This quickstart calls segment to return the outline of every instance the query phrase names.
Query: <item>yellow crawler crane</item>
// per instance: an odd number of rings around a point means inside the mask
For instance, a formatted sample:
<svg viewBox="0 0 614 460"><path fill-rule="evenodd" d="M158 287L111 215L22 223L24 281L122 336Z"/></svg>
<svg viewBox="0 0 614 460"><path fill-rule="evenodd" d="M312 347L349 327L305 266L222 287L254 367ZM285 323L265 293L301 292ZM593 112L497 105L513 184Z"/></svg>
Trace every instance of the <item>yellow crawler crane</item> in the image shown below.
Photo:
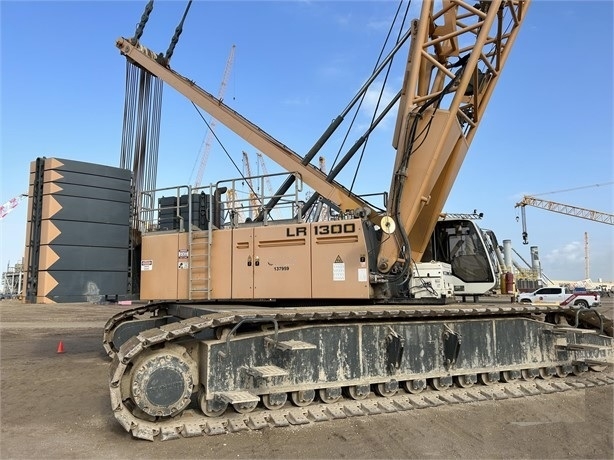
<svg viewBox="0 0 614 460"><path fill-rule="evenodd" d="M399 103L393 144L397 152L386 206L382 211L335 181L335 177L359 147L354 148L327 174L310 164L322 144L344 118L343 112L303 158L170 67L167 61L134 40L118 39L117 46L123 55L185 96L291 173L274 196L258 198L264 209L252 222L238 223L224 214L223 195L235 186L233 180L222 181L173 200L159 199L157 208L146 210L153 220L144 222L142 253L149 269L141 273L141 299L159 300L112 317L105 326L104 345L112 360L109 383L112 409L120 424L136 438L161 440L287 425L451 403L561 391L584 385L613 383L608 377L594 377L586 370L602 370L612 358L612 327L599 314L564 305L454 304L455 295L480 283L481 294L494 285L492 266L479 228L469 221L438 218L525 17L529 0L469 2L444 0L437 11L432 0L424 0L420 16L390 54L390 59L411 38L403 86L377 121ZM303 222L306 206L297 198L303 181L336 211L339 219L322 222ZM286 205L293 211L291 219L269 221L268 210ZM368 83L385 67L388 57L376 70ZM549 378L576 375L555 383ZM193 213L206 217L194 224Z"/></svg>

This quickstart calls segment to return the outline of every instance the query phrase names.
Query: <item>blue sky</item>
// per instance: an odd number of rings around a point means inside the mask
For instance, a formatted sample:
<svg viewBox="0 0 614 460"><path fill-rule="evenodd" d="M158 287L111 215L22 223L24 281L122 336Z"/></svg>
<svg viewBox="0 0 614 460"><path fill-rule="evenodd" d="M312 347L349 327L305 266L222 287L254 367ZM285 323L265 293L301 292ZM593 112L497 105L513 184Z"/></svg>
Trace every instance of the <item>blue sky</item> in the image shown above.
<svg viewBox="0 0 614 460"><path fill-rule="evenodd" d="M609 1L534 1L444 210L450 212L484 212L482 226L494 230L500 240L511 238L514 248L529 260L529 246L523 246L515 203L525 195L613 182L613 3ZM328 125L345 107L371 72L397 4L391 1L196 1L192 6L171 63L172 68L217 95L231 46L236 45L235 58L223 101L295 151L303 155ZM0 5L1 123L0 204L27 190L29 163L41 155L119 166L124 94L125 60L114 46L118 36L132 37L146 1L56 2L1 1ZM584 279L584 232L590 234L590 278L614 281L613 226L527 207L529 244L538 246L544 272L552 279ZM168 87L164 90L158 176L159 188L193 182L205 131L203 120L188 101ZM360 193L382 192L390 187L393 119L388 121L371 140L354 189ZM141 42L154 51L165 51L186 3L182 1L157 2ZM25 239L26 201L0 222L0 270L22 258ZM542 198L605 212L614 212L612 184L547 195ZM212 146L202 183L237 177L237 172L218 144ZM235 162L240 165L242 149L253 153L252 171L256 169L255 150L218 124L217 134ZM390 93L399 90L400 72L390 78ZM338 180L349 187L355 166ZM337 149L322 152L331 164ZM369 120L365 112L357 120L364 125ZM270 160L267 165L270 172L280 171Z"/></svg>

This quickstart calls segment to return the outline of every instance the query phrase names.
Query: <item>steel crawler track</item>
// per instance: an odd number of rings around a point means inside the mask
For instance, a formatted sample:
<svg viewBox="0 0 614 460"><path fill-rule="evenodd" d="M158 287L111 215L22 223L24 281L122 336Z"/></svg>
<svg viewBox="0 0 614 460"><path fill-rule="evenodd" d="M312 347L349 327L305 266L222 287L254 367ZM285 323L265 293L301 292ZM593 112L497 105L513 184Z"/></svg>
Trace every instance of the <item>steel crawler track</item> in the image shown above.
<svg viewBox="0 0 614 460"><path fill-rule="evenodd" d="M578 390L597 386L612 385L614 380L611 376L594 372L589 372L578 377L554 378L550 381L543 380L523 381L516 383L500 383L490 386L479 386L465 389L459 388L437 391L428 389L418 395L406 394L399 394L389 398L378 397L374 395L362 401L345 400L332 404L315 403L307 407L295 407L289 406L273 411L258 409L246 415L234 413L218 418L211 418L199 415L193 410L185 411L179 418L155 423L144 421L122 411L115 416L135 438L153 441L157 439L161 441L207 435L215 435L308 424L348 418L409 411L413 410L440 406L530 397L545 394Z"/></svg>
<svg viewBox="0 0 614 460"><path fill-rule="evenodd" d="M397 393L389 397L371 395L366 398L344 399L328 404L318 402L295 408L288 403L275 410L263 409L259 406L248 413L234 413L229 409L220 417L209 417L188 407L178 416L155 419L136 408L129 401L129 375L131 367L149 350L154 351L167 344L197 342L199 334L218 329L227 331L243 322L270 321L280 325L333 323L339 321L365 322L374 320L401 321L442 319L454 323L454 319L532 316L551 313L570 313L570 307L521 305L488 306L452 305L432 307L382 306L348 307L311 307L222 311L191 317L142 331L128 339L116 353L112 343L113 331L120 325L150 313L159 312L166 313L182 305L158 304L133 309L116 315L105 326L105 347L113 359L110 370L110 393L112 409L118 422L136 438L149 440L210 435L260 429L267 427L281 427L342 418L397 412L442 405L531 396L546 393L558 392L614 383L610 375L582 372L590 367L596 369L605 367L603 359L575 361L560 373L562 377L572 370L579 375L562 378L557 377L532 380L536 373L523 375L526 380L503 379L509 383L474 384L466 382L461 387L437 390L426 389L418 394ZM565 335L570 327L560 326ZM225 344L234 343L230 334ZM612 350L607 350L606 355L610 357ZM600 348L589 344L584 347Z"/></svg>

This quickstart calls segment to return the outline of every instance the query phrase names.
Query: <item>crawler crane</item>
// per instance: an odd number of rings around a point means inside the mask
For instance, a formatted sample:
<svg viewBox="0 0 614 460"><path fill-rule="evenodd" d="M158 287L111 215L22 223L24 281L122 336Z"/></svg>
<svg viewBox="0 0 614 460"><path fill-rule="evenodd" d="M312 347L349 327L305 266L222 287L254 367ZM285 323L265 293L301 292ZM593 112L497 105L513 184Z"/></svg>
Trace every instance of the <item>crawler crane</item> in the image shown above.
<svg viewBox="0 0 614 460"><path fill-rule="evenodd" d="M120 313L107 321L103 344L112 360L109 381L112 410L119 423L135 437L150 440L197 436L379 413L484 398L485 389L471 393L474 384L521 396L547 391L530 381L600 370L612 360L612 339L601 328L582 329L584 313L571 306L550 305L456 304L454 268L483 279L491 271L480 230L468 220L440 219L441 211L503 69L529 5L529 0L470 2L444 0L436 10L433 1L424 0L419 17L365 84L369 85L410 39L404 85L375 121L374 126L394 107L398 108L393 144L396 156L385 207L380 209L335 181L337 174L364 142L373 126L327 174L309 163L348 112L341 114L307 154L300 156L172 68L167 61L135 40L120 38L116 44L122 54L175 89L290 173L273 197L264 197L262 215L242 224L227 219L222 196L233 187L233 179L191 191L146 212L153 220L143 219L142 255L150 269L141 273L141 298L158 301ZM305 206L297 197L303 182L336 211L336 220L304 222ZM292 219L269 221L266 211L286 204L294 211ZM156 229L156 217L170 210L179 219L175 229ZM562 324L568 315L577 321L573 326ZM350 105L354 104L366 90L364 86ZM193 213L206 219L193 221Z"/></svg>

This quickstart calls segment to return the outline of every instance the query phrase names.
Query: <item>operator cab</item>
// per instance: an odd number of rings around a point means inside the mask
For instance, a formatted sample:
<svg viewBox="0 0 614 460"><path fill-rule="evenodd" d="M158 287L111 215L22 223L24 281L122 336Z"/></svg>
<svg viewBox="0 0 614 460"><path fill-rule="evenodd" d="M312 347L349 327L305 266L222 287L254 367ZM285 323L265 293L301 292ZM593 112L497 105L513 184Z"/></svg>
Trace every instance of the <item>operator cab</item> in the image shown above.
<svg viewBox="0 0 614 460"><path fill-rule="evenodd" d="M493 261L493 248L486 244L483 232L473 221L466 219L445 219L437 222L429 243L423 255L422 262L438 261L450 264L454 282L454 294L460 296L471 295L475 296L485 294L495 287L497 279L496 265Z"/></svg>

